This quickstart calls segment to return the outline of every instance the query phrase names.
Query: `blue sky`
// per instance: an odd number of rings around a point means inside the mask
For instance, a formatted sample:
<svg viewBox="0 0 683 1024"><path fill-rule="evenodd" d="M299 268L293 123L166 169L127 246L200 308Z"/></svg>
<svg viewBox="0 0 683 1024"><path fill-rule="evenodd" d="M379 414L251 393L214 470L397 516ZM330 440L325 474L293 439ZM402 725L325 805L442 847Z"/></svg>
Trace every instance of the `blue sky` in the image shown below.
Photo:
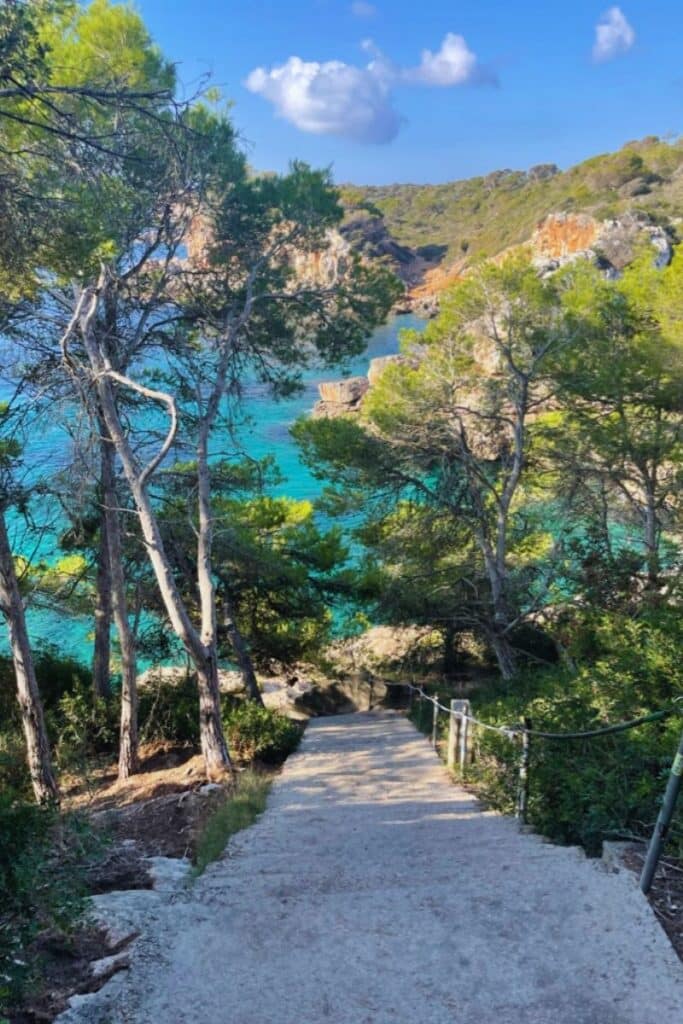
<svg viewBox="0 0 683 1024"><path fill-rule="evenodd" d="M647 134L669 135L683 132L682 0L627 0L615 7L597 0L549 0L545 3L498 0L243 0L138 0L138 5L156 41L179 66L181 78L190 85L207 72L234 103L233 116L247 147L251 163L259 169L283 170L292 157L333 168L337 182L371 183L448 181L505 167L522 168L550 160L564 167Z"/></svg>

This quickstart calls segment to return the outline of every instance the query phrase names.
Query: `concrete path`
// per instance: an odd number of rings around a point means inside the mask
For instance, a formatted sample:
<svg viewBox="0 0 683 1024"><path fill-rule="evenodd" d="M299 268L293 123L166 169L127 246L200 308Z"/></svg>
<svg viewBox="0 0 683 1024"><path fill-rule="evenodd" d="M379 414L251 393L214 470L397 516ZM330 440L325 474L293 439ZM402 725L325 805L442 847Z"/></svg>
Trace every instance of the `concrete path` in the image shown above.
<svg viewBox="0 0 683 1024"><path fill-rule="evenodd" d="M485 812L467 793L452 784L424 738L397 714L385 712L315 720L309 725L302 747L273 787L266 813L255 826L234 838L224 859L211 867L192 889L156 903L135 951L133 967L84 1004L84 1014L63 1017L112 1024L496 1024L658 1024L683 1021L683 968L628 872L612 872L573 849L559 848L518 832L514 821Z"/></svg>

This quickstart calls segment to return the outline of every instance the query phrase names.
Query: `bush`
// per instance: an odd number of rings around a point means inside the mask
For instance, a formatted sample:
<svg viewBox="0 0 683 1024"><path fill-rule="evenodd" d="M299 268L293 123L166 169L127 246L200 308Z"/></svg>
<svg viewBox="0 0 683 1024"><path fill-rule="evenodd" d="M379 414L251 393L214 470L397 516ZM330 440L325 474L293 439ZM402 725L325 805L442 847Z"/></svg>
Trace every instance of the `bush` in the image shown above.
<svg viewBox="0 0 683 1024"><path fill-rule="evenodd" d="M46 713L56 710L62 697L80 686L86 690L92 686L92 676L88 669L74 659L60 656L55 648L49 645L36 650L34 658L34 662L38 686ZM3 654L0 658L0 721L4 727L11 723L20 728L20 716L16 693L16 683L12 659Z"/></svg>
<svg viewBox="0 0 683 1024"><path fill-rule="evenodd" d="M22 730L18 727L14 727L0 733L0 793L10 792L15 795L31 799L32 793L27 763L25 739Z"/></svg>
<svg viewBox="0 0 683 1024"><path fill-rule="evenodd" d="M61 770L82 770L90 758L103 754L111 754L118 748L119 702L94 697L91 689L78 681L72 691L62 695L55 711L48 713L48 727L52 735L56 737L56 759Z"/></svg>
<svg viewBox="0 0 683 1024"><path fill-rule="evenodd" d="M302 731L300 726L283 715L250 701L245 701L229 709L224 715L224 723L231 751L241 760L250 761L257 759L265 763L280 763L297 748Z"/></svg>
<svg viewBox="0 0 683 1024"><path fill-rule="evenodd" d="M60 817L57 809L38 806L24 801L7 789L0 793L0 1019L10 1003L16 1002L24 986L28 984L36 967L27 960L26 948L42 929L56 929L67 933L82 912L84 891L79 865L84 857L92 853L96 846L93 836L76 816Z"/></svg>
<svg viewBox="0 0 683 1024"><path fill-rule="evenodd" d="M141 740L146 742L154 740L170 740L195 744L199 743L198 699L195 678L189 675L179 682L157 681L139 689L139 732Z"/></svg>
<svg viewBox="0 0 683 1024"><path fill-rule="evenodd" d="M502 691L500 685L475 700L475 715L494 724L516 723L529 714L536 729L553 732L584 731L636 718L669 705L683 692L683 668L681 662L681 627L666 609L639 620L604 613L574 626L572 650L590 657L591 663L574 675L561 668L525 673ZM599 853L603 839L649 835L656 818L681 730L681 718L677 715L620 734L575 741L532 740L531 755L529 821L535 828L557 841L578 844L592 854ZM479 758L471 773L489 802L503 811L512 811L515 802L519 745L483 729L478 738ZM671 834L671 849L683 856L683 805L679 807Z"/></svg>

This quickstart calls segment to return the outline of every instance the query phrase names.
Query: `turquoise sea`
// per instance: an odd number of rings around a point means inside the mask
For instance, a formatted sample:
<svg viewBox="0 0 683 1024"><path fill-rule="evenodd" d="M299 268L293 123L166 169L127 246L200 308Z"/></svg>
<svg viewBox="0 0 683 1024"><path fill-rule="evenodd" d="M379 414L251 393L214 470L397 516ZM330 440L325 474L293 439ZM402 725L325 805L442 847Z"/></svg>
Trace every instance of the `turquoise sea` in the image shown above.
<svg viewBox="0 0 683 1024"><path fill-rule="evenodd" d="M240 440L244 451L255 458L273 455L285 480L277 488L277 492L299 499L316 498L322 484L314 479L300 460L298 451L289 434L289 428L296 419L310 411L318 398L318 383L340 376L333 370L310 369L305 375L305 389L294 398L275 401L264 386L255 385L247 388L244 398L244 411L250 422L243 428ZM87 617L73 616L29 605L27 616L33 645L53 644L62 655L75 657L89 663L92 647L91 637L92 621ZM349 368L351 375L366 374L370 359L398 352L399 333L403 328L420 327L425 322L416 317L408 315L394 318L375 332L370 339L364 354L352 362ZM69 462L69 440L62 424L47 425L39 438L33 438L25 453L39 474L40 467L49 464L53 467ZM52 534L48 533L40 540L26 533L23 524L16 518L10 525L15 550L38 552L40 557L49 563L60 558ZM7 650L6 626L0 638L0 649Z"/></svg>

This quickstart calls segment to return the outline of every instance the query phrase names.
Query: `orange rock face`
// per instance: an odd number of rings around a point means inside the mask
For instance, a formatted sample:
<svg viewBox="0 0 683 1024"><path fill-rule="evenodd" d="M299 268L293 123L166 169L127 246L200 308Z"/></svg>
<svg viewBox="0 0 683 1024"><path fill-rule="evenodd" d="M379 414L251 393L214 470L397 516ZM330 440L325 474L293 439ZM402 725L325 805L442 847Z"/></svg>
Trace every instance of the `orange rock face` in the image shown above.
<svg viewBox="0 0 683 1024"><path fill-rule="evenodd" d="M591 216L584 214L567 214L559 213L548 216L538 227L531 240L534 254L552 259L560 259L591 248L595 243L600 233L602 225Z"/></svg>
<svg viewBox="0 0 683 1024"><path fill-rule="evenodd" d="M410 296L414 299L422 299L440 293L461 279L467 262L462 259L445 267L437 267L427 272L419 285L410 290Z"/></svg>

